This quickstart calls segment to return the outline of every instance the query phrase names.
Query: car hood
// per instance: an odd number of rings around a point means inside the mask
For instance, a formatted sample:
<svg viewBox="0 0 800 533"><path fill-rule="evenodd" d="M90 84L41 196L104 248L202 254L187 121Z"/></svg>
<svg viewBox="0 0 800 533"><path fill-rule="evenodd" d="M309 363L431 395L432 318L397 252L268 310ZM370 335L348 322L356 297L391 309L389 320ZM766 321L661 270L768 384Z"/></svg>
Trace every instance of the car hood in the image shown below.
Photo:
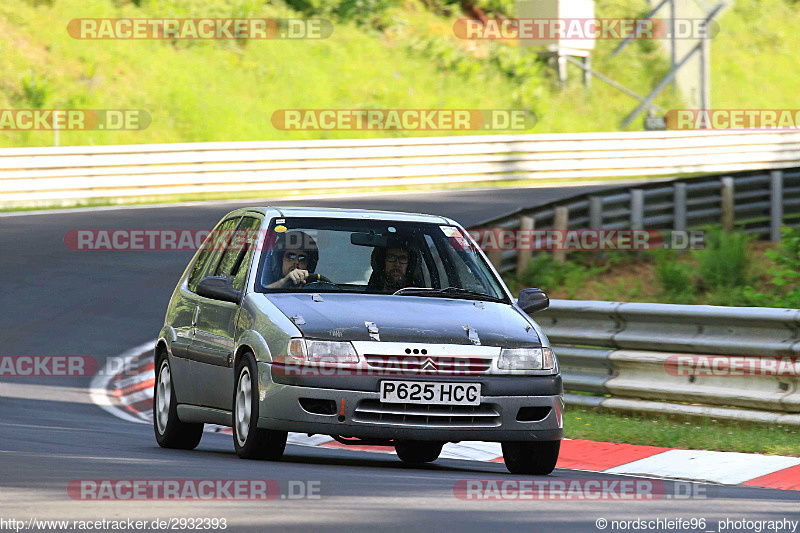
<svg viewBox="0 0 800 533"><path fill-rule="evenodd" d="M517 347L541 345L539 337L524 314L510 305L501 303L434 297L325 293L314 295L307 293L273 293L265 296L282 312L291 319L307 338L330 340L368 341L375 340L368 329L367 322L373 323L377 329L380 341L397 342L422 342L471 345L470 329L483 346Z"/></svg>

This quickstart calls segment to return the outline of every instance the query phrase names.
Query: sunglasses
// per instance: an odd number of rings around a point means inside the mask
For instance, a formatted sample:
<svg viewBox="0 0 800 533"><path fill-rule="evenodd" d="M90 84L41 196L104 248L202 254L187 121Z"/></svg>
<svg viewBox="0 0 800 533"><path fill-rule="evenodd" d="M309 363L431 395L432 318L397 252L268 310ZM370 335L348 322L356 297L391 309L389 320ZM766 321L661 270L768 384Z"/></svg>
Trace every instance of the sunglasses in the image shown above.
<svg viewBox="0 0 800 533"><path fill-rule="evenodd" d="M306 261L308 257L304 254L288 253L284 255L284 259L286 260L293 261L297 260L301 262L302 262Z"/></svg>

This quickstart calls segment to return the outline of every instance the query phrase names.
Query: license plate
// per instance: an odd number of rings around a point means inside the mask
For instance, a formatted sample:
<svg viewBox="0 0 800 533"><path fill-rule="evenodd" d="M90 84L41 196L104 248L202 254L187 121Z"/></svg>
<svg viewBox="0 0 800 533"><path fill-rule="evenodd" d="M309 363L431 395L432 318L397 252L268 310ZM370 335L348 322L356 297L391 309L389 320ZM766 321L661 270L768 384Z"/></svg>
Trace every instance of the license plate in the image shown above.
<svg viewBox="0 0 800 533"><path fill-rule="evenodd" d="M381 401L388 403L403 403L445 405L480 405L481 397L481 385L477 383L414 382L396 381L380 381L380 387Z"/></svg>

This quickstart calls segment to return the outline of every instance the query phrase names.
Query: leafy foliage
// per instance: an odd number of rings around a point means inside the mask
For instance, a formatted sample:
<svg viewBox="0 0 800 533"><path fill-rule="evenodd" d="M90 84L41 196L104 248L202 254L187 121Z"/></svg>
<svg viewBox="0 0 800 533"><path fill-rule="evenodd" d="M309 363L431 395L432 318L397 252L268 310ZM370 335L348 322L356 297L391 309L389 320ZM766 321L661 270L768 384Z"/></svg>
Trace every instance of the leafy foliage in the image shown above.
<svg viewBox="0 0 800 533"><path fill-rule="evenodd" d="M526 270L519 279L517 283L520 287L537 287L545 291L565 288L568 292L568 298L573 298L578 288L587 280L599 274L605 270L605 266L590 266L574 260L561 264L555 261L550 254L540 253L528 265Z"/></svg>
<svg viewBox="0 0 800 533"><path fill-rule="evenodd" d="M398 0L287 0L287 5L306 16L323 17L330 17L342 22L352 21L361 24L382 27L383 14L390 8L399 6L403 3Z"/></svg>
<svg viewBox="0 0 800 533"><path fill-rule="evenodd" d="M544 93L544 85L543 76L544 66L535 54L528 54L518 48L499 43L488 43L484 57L478 57L468 51L457 42L436 37L427 37L414 39L408 48L414 56L431 59L439 70L461 76L468 83L467 88L471 89L481 83L482 79L499 75L514 85L514 90L511 96L515 105L534 110L541 107L540 101Z"/></svg>
<svg viewBox="0 0 800 533"><path fill-rule="evenodd" d="M789 308L800 308L800 227L784 227L782 231L782 240L778 250L766 250L766 254L774 263L766 272L771 276L770 282L775 288L774 292L768 294L759 292L749 285L744 292L754 301L761 305L766 305Z"/></svg>
<svg viewBox="0 0 800 533"><path fill-rule="evenodd" d="M41 109L48 100L51 93L47 80L32 70L28 70L23 76L21 80L22 94L25 104L36 109Z"/></svg>
<svg viewBox="0 0 800 533"><path fill-rule="evenodd" d="M747 245L749 238L747 234L734 232L728 233L719 228L707 228L706 233L706 248L695 252L699 269L699 278L698 283L701 288L717 289L743 286L747 281L748 268Z"/></svg>
<svg viewBox="0 0 800 533"><path fill-rule="evenodd" d="M678 261L674 250L669 250L657 254L655 270L656 278L661 288L662 294L667 298L671 300L687 301L692 299L694 294L692 267L689 265Z"/></svg>
<svg viewBox="0 0 800 533"><path fill-rule="evenodd" d="M575 252L568 255L568 263L557 264L548 253L539 253L522 276L510 276L507 281L514 290L526 287L541 287L553 298L596 299L618 301L641 301L680 304L704 304L730 306L750 306L800 308L800 228L784 228L782 243L776 248L767 248L767 243L756 243L745 233L727 233L718 228L706 228L706 248L683 254L670 250L656 250L642 254L619 252L600 255Z"/></svg>

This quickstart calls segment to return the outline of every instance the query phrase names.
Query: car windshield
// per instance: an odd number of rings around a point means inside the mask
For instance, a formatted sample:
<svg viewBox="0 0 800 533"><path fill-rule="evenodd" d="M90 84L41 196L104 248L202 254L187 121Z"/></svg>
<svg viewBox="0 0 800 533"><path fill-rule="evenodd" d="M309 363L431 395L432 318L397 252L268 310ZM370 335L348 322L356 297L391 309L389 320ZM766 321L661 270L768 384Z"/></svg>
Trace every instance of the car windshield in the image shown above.
<svg viewBox="0 0 800 533"><path fill-rule="evenodd" d="M355 292L369 294L395 294L399 296L422 296L507 301L506 296L495 276L463 230L455 226L444 224L346 219L284 218L274 220L267 231L257 277L256 290L260 292Z"/></svg>

